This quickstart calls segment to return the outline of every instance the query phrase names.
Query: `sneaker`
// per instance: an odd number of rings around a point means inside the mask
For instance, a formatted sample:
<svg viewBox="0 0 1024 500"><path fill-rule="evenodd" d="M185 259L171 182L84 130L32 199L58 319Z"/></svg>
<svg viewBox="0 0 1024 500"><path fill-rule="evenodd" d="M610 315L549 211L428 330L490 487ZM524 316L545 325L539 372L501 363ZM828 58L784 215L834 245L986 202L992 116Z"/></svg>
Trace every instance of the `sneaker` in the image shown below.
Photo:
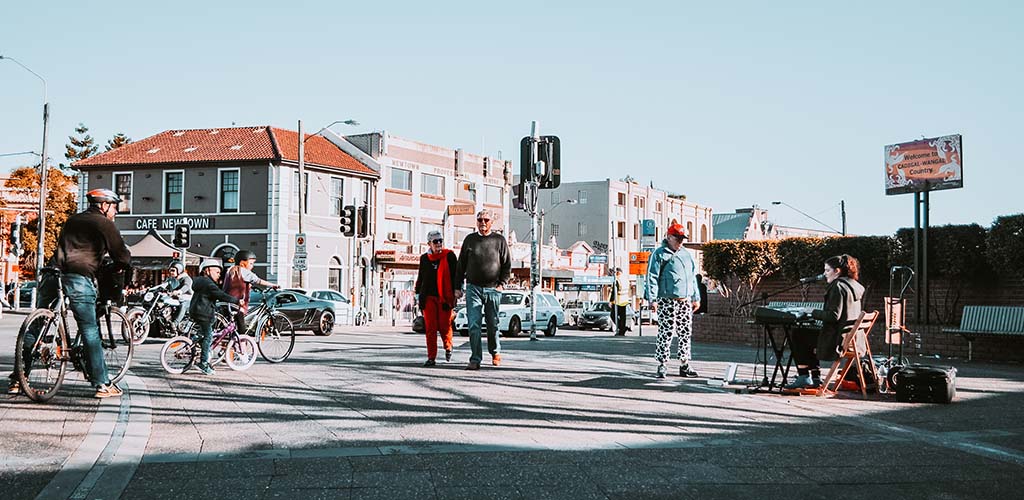
<svg viewBox="0 0 1024 500"><path fill-rule="evenodd" d="M665 378L667 373L667 369L665 365L666 364L659 364L659 365L656 372L656 377L659 378Z"/></svg>
<svg viewBox="0 0 1024 500"><path fill-rule="evenodd" d="M445 360L446 362L450 362L452 357L452 349L446 349L445 352Z"/></svg>
<svg viewBox="0 0 1024 500"><path fill-rule="evenodd" d="M10 380L7 391L8 394L15 395L20 394L21 392L20 382L16 380Z"/></svg>
<svg viewBox="0 0 1024 500"><path fill-rule="evenodd" d="M798 375L791 383L784 386L785 389L790 390L796 390L808 388L814 388L813 381L809 375Z"/></svg>
<svg viewBox="0 0 1024 500"><path fill-rule="evenodd" d="M423 367L432 367L436 365L436 363L434 359L428 359L423 365Z"/></svg>
<svg viewBox="0 0 1024 500"><path fill-rule="evenodd" d="M207 364L205 365L201 365L197 368L205 375L209 375L207 376L213 375L216 373L212 366L211 366Z"/></svg>
<svg viewBox="0 0 1024 500"><path fill-rule="evenodd" d="M497 353L493 355L492 360L492 365L495 366L500 366L502 358L500 354Z"/></svg>
<svg viewBox="0 0 1024 500"><path fill-rule="evenodd" d="M822 386L822 381L820 377L812 377L812 384L810 388L818 388Z"/></svg>
<svg viewBox="0 0 1024 500"><path fill-rule="evenodd" d="M687 378L695 378L700 377L698 373L687 364L680 366L679 371L679 376Z"/></svg>
<svg viewBox="0 0 1024 500"><path fill-rule="evenodd" d="M120 397L123 393L118 387L112 384L108 384L99 386L95 395L96 398Z"/></svg>
<svg viewBox="0 0 1024 500"><path fill-rule="evenodd" d="M469 362L466 367L465 370L479 370L480 368L480 363L474 362Z"/></svg>

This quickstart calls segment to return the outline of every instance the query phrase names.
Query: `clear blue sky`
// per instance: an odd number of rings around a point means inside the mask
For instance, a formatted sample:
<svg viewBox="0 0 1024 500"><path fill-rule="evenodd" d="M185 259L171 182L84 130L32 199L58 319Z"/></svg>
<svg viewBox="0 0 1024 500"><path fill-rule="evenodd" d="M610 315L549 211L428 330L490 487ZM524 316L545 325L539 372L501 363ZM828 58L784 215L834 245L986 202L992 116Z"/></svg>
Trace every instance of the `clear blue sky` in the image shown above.
<svg viewBox="0 0 1024 500"><path fill-rule="evenodd" d="M964 189L933 193L932 224L991 223L995 216L1022 212L1020 146L1024 114L1024 7L1013 1L946 2L500 2L290 2L182 0L175 2L121 2L114 8L90 2L15 2L4 6L0 24L0 54L14 57L47 79L52 112L50 157L63 162L63 147L77 122L84 122L99 143L122 131L136 140L168 129L267 124L293 129L298 118L311 130L338 119L357 119L362 125L339 132L381 130L422 141L517 159L518 142L534 119L562 140L565 181L633 177L688 196L722 214L753 204L769 207L778 224L814 227L814 222L786 207L770 207L771 200L782 200L838 228L840 199L846 200L851 233L886 234L912 224L912 195L883 196L883 145L955 133L964 134ZM41 148L40 82L10 61L0 61L0 154ZM29 162L31 158L0 158L3 170Z"/></svg>

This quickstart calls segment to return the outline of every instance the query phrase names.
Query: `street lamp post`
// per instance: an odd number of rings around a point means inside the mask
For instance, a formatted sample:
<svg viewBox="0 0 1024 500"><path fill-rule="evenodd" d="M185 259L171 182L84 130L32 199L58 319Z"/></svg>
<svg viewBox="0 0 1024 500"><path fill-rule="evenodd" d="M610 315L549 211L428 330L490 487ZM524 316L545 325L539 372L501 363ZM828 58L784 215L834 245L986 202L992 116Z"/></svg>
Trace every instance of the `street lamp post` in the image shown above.
<svg viewBox="0 0 1024 500"><path fill-rule="evenodd" d="M349 119L350 120L337 120L323 127L315 133L307 137L303 137L302 126L302 121L298 120L297 132L298 136L298 164L299 183L298 233L304 233L304 215L306 199L305 165L304 156L304 144L310 138L318 135L332 126L338 124L343 124L353 126L360 125L357 121ZM299 271L299 285L301 288L304 284L304 271Z"/></svg>
<svg viewBox="0 0 1024 500"><path fill-rule="evenodd" d="M793 206L783 201L772 201L771 205L784 205L825 227L835 232L844 236L847 234L846 227L846 222L845 199L840 201L841 209L842 229L841 231L829 225Z"/></svg>
<svg viewBox="0 0 1024 500"><path fill-rule="evenodd" d="M47 147L49 108L47 100L47 84L44 78L17 60L8 56L0 55L0 60L10 60L39 79L43 85L43 132L40 167L40 190L37 237L38 241L37 248L36 269L37 277L43 265L44 255L45 221L46 211L45 207L47 195Z"/></svg>

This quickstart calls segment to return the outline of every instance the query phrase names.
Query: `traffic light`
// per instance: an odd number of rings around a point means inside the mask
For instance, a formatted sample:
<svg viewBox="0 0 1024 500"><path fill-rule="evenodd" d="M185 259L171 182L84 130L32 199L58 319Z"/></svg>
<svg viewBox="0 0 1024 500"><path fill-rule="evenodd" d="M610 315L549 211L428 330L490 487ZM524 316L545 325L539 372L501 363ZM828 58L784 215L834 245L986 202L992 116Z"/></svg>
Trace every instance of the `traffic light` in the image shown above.
<svg viewBox="0 0 1024 500"><path fill-rule="evenodd" d="M539 173L535 171L536 166L535 162L531 162L534 139L530 137L523 137L520 146L521 178L522 182L528 182L535 179L539 184L539 189L556 189L560 184L560 139L556 136L541 136L536 141L536 162L544 162L544 172Z"/></svg>
<svg viewBox="0 0 1024 500"><path fill-rule="evenodd" d="M347 205L343 207L340 219L340 231L344 236L351 237L355 235L356 231L356 207L353 205Z"/></svg>
<svg viewBox="0 0 1024 500"><path fill-rule="evenodd" d="M358 207L357 216L357 234L359 238L366 238L368 235L369 224L368 215L368 206L365 205Z"/></svg>
<svg viewBox="0 0 1024 500"><path fill-rule="evenodd" d="M190 227L186 224L177 224L174 228L173 247L180 248L186 249L190 247Z"/></svg>
<svg viewBox="0 0 1024 500"><path fill-rule="evenodd" d="M517 209L524 210L526 209L525 199L524 192L525 188L524 184L520 183L512 186L512 206Z"/></svg>
<svg viewBox="0 0 1024 500"><path fill-rule="evenodd" d="M22 247L20 215L16 222L12 224L10 242L11 250L14 255L20 257L23 251Z"/></svg>

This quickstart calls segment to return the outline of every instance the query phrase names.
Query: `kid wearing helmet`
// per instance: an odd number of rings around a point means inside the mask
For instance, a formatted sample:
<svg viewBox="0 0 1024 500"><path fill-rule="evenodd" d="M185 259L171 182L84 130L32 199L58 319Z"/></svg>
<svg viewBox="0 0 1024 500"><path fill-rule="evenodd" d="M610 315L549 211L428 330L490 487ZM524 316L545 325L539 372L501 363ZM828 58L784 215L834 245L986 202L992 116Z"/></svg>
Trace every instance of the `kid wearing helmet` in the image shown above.
<svg viewBox="0 0 1024 500"><path fill-rule="evenodd" d="M281 286L259 278L252 270L257 258L253 252L246 250L240 250L234 257L235 265L229 268L224 279L223 288L225 292L239 300L239 310L234 317L239 332L245 332L246 328L245 321L245 313L248 308L248 302L252 285L268 288L277 289Z"/></svg>
<svg viewBox="0 0 1024 500"><path fill-rule="evenodd" d="M221 270L220 263L214 259L207 259L201 263L199 274L192 282L192 298L189 310L189 315L197 326L199 339L202 343L201 360L198 367L205 375L211 375L215 373L209 363L209 359L212 337L212 321L215 311L215 302L220 301L238 304L240 300L223 291L216 282L220 279Z"/></svg>

